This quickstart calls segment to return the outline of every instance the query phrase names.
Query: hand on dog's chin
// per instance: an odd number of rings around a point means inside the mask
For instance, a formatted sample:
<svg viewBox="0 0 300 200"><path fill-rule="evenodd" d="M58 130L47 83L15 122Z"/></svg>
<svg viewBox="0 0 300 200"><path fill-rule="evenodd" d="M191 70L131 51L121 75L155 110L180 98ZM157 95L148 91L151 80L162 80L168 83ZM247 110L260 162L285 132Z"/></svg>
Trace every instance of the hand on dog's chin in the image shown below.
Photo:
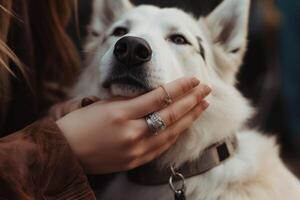
<svg viewBox="0 0 300 200"><path fill-rule="evenodd" d="M129 85L124 85L114 84L109 88L110 92L109 92L112 98L133 98L139 96L148 92L146 89L141 88Z"/></svg>

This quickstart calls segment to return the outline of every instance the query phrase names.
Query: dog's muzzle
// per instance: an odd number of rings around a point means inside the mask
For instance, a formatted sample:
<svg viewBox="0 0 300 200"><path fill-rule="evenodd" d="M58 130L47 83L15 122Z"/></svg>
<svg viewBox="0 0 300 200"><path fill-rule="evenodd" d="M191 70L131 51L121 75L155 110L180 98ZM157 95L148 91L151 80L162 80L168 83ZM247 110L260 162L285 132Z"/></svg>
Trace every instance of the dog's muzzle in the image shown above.
<svg viewBox="0 0 300 200"><path fill-rule="evenodd" d="M111 85L126 86L133 89L138 89L145 92L152 89L149 83L148 77L149 77L148 71L149 67L148 63L152 60L152 50L148 42L142 38L130 36L126 36L117 41L113 51L114 61L112 65L111 71L109 75L103 84L103 88L109 88Z"/></svg>

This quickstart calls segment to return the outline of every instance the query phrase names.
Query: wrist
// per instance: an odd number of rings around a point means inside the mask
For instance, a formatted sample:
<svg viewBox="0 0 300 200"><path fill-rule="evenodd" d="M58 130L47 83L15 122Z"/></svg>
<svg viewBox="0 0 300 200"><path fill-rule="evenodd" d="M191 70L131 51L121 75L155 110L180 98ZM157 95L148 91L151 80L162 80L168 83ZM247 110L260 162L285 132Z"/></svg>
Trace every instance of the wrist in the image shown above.
<svg viewBox="0 0 300 200"><path fill-rule="evenodd" d="M62 134L66 140L70 147L76 156L76 151L74 147L77 146L73 143L75 143L74 139L75 139L76 132L73 130L71 120L68 119L68 116L64 116L66 117L60 118L60 119L56 121L56 124L60 130Z"/></svg>
<svg viewBox="0 0 300 200"><path fill-rule="evenodd" d="M86 144L84 136L86 136L85 132L86 132L84 128L82 128L82 123L79 123L77 119L83 119L78 116L78 112L75 111L56 121L57 126L58 126L70 147L73 152L74 155L82 162L88 148L88 145L84 145Z"/></svg>

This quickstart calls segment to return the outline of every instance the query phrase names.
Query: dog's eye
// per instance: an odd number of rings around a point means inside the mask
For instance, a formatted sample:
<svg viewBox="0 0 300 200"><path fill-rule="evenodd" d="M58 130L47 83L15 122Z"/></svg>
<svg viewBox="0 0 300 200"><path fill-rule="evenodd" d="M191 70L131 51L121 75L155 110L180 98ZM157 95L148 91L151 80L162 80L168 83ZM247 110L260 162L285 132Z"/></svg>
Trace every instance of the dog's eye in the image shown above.
<svg viewBox="0 0 300 200"><path fill-rule="evenodd" d="M183 45L190 44L188 41L183 35L179 34L173 34L175 35L171 35L168 40L169 40L174 43L179 45Z"/></svg>
<svg viewBox="0 0 300 200"><path fill-rule="evenodd" d="M112 34L113 36L120 37L126 35L128 33L128 29L124 27L118 27L116 28L115 28Z"/></svg>

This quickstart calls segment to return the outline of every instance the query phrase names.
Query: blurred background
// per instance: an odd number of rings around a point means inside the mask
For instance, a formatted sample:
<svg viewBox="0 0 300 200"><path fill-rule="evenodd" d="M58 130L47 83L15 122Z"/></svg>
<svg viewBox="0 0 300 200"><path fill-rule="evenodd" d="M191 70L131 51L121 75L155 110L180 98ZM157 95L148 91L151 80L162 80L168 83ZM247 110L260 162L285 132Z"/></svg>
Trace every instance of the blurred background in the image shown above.
<svg viewBox="0 0 300 200"><path fill-rule="evenodd" d="M248 51L244 63L238 76L238 82L237 86L257 109L257 113L248 125L270 135L274 135L278 137L278 141L282 147L282 155L285 160L291 169L300 177L300 0L252 0L251 13L249 27L249 38ZM196 16L205 16L213 10L222 0L162 0L132 0L136 4L154 4L163 7L177 7L192 13ZM76 42L79 49L86 33L86 25L88 24L91 11L91 0L80 0L79 13L81 38L76 33L74 23L70 25L70 33Z"/></svg>

